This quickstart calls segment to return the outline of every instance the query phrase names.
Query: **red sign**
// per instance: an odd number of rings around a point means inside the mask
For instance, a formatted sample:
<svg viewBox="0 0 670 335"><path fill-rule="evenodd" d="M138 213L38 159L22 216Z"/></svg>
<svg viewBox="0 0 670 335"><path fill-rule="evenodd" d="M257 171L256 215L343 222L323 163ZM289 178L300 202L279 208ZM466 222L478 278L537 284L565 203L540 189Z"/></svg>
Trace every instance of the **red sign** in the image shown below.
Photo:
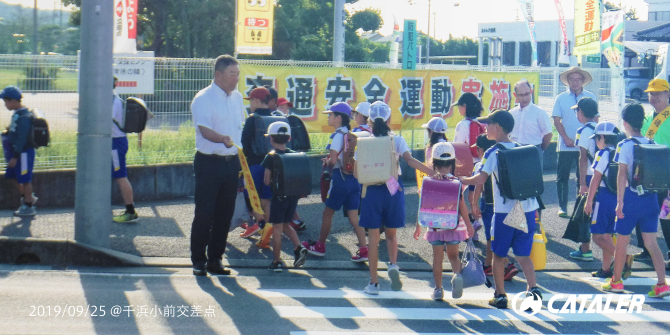
<svg viewBox="0 0 670 335"><path fill-rule="evenodd" d="M245 26L250 27L268 27L269 25L269 20L261 18L247 18L245 21Z"/></svg>
<svg viewBox="0 0 670 335"><path fill-rule="evenodd" d="M138 4L138 1L134 0L126 0L127 15L128 33L128 39L136 39L137 29L136 20L136 16Z"/></svg>
<svg viewBox="0 0 670 335"><path fill-rule="evenodd" d="M116 7L116 12L117 16L122 17L124 10L122 1L119 1Z"/></svg>

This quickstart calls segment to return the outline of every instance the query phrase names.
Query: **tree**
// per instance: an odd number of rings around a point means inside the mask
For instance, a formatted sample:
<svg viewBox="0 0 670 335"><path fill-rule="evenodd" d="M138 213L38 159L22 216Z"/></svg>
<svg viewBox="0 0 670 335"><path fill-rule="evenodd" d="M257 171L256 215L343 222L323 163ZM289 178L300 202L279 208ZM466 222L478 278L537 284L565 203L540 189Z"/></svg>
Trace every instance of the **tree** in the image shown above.
<svg viewBox="0 0 670 335"><path fill-rule="evenodd" d="M623 9L625 14L625 18L629 20L638 20L636 8L632 8L627 11L624 6ZM621 4L617 5L614 4L610 2L604 2L603 4L606 10L609 11L615 11L620 10L622 9Z"/></svg>
<svg viewBox="0 0 670 335"><path fill-rule="evenodd" d="M367 8L365 10L354 13L351 17L351 22L354 29L361 29L364 31L376 31L380 29L383 24L383 20L381 17L381 11L378 9Z"/></svg>

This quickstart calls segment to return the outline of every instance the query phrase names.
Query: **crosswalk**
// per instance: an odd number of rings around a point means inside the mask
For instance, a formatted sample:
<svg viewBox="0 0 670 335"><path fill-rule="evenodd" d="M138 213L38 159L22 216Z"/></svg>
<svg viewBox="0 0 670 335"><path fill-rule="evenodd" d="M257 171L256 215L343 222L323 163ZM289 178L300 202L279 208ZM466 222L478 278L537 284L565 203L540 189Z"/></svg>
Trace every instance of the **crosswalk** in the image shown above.
<svg viewBox="0 0 670 335"><path fill-rule="evenodd" d="M272 303L273 308L281 318L293 320L401 320L469 322L491 322L553 323L561 324L565 322L587 323L600 322L612 323L631 322L667 322L670 318L670 296L663 299L644 297L644 308L640 311L629 312L625 304L630 302L632 296L619 294L603 295L608 301L603 313L586 313L584 307L580 313L554 313L569 302L570 295L546 291L543 295L543 308L535 314L518 313L512 310L512 300L517 292L508 292L510 309L502 310L489 307L487 303L492 296L491 290L482 293L482 289L466 289L462 297L457 300L450 299L452 293L445 290L445 303L432 302L429 291L381 291L379 295L367 295L360 290L344 289L256 289L252 293ZM603 293L597 289L604 280L590 277L572 277L585 288L581 293L570 292L571 294L590 295L589 299ZM290 335L376 335L387 334L382 332L305 331L292 331ZM629 278L623 282L627 289L633 289L641 295L642 288L647 289L656 282L656 278ZM551 300L555 309L552 313L547 306ZM614 311L621 300L624 309ZM432 335L446 335L451 333L425 333ZM392 332L388 334L419 334L413 333ZM589 284L593 289L588 289Z"/></svg>

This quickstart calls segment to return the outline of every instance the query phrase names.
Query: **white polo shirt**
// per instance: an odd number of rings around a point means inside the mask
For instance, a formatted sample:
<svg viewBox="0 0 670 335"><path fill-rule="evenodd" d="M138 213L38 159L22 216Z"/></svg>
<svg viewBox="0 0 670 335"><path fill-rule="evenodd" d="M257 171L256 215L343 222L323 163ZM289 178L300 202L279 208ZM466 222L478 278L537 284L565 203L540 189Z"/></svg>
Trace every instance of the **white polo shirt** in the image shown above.
<svg viewBox="0 0 670 335"><path fill-rule="evenodd" d="M123 102L119 95L115 91L113 94L113 107L112 118L120 124L122 124L124 120L123 119L124 117ZM126 137L126 134L122 131L120 129L114 121L112 124L112 137L115 138Z"/></svg>
<svg viewBox="0 0 670 335"><path fill-rule="evenodd" d="M586 149L587 152L591 154L591 157L595 157L595 155L598 150L595 139L590 138L595 132L596 122L590 121L592 122L588 122L577 130L576 137L575 146ZM587 176L593 176L593 171L587 168ZM589 167L594 163L590 158L588 161ZM590 124L593 128L586 126Z"/></svg>
<svg viewBox="0 0 670 335"><path fill-rule="evenodd" d="M542 144L542 140L545 135L551 133L552 129L551 123L548 115L546 111L531 102L528 106L521 108L519 105L509 111L515 119L514 127L510 135L510 139L515 142L526 145L538 145Z"/></svg>
<svg viewBox="0 0 670 335"><path fill-rule="evenodd" d="M212 81L212 84L198 92L192 101L191 108L193 120L196 132L196 150L204 154L231 155L237 154L237 147L226 148L223 143L215 143L208 140L203 137L198 126L203 126L213 130L220 134L230 136L233 142L241 147L241 137L244 120L244 112L243 99L241 93L235 90L229 95Z"/></svg>

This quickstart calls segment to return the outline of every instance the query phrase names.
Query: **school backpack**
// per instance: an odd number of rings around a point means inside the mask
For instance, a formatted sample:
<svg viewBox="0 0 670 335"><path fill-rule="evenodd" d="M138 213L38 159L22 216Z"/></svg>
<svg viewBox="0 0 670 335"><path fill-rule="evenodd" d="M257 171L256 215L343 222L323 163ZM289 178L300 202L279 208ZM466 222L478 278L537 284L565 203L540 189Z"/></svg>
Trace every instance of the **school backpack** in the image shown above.
<svg viewBox="0 0 670 335"><path fill-rule="evenodd" d="M363 185L362 196L364 199L368 185L383 184L392 177L398 178L398 164L395 152L395 143L394 136L390 135L389 136L369 137L362 137L357 139L357 154L356 171L358 182Z"/></svg>
<svg viewBox="0 0 670 335"><path fill-rule="evenodd" d="M346 174L353 174L356 160L354 159L358 140L358 137L366 137L372 135L368 132L363 131L354 133L350 132L346 133L342 133L344 145L341 151L343 155L341 171Z"/></svg>
<svg viewBox="0 0 670 335"><path fill-rule="evenodd" d="M273 196L303 197L311 194L312 189L310 161L307 155L301 152L283 153L277 153L271 152L273 163L273 168L271 182Z"/></svg>
<svg viewBox="0 0 670 335"><path fill-rule="evenodd" d="M310 146L309 135L302 120L295 116L283 117L285 116L269 116L253 115L245 122L254 122L255 127L252 143L252 149L253 153L259 156L264 156L274 149L271 144L269 136L265 136L268 128L271 123L280 121L288 123L291 128L291 140L286 144L287 148L297 151L309 151L311 147Z"/></svg>
<svg viewBox="0 0 670 335"><path fill-rule="evenodd" d="M613 159L616 154L616 148L607 148L608 152L608 163L605 171L607 174L606 178L604 178L604 183L608 190L616 194L617 192L617 182L618 170L619 166L617 162L613 161Z"/></svg>
<svg viewBox="0 0 670 335"><path fill-rule="evenodd" d="M498 167L498 172L495 179L500 191L501 196L506 199L523 200L539 196L544 192L542 173L540 162L539 153L536 147L531 145L523 146L516 145L516 147L509 149L499 142L495 145L500 149L497 151Z"/></svg>
<svg viewBox="0 0 670 335"><path fill-rule="evenodd" d="M630 138L635 144L634 149L633 178L630 182L631 187L635 188L641 186L645 191L654 192L665 191L670 188L670 152L670 148L664 145L657 144L652 140L647 144L641 144L637 138Z"/></svg>
<svg viewBox="0 0 670 335"><path fill-rule="evenodd" d="M481 134L486 132L486 128L480 123L477 121L473 119L474 120L470 120L469 129L469 143L470 145L474 145L476 143L477 137ZM476 146L474 147L470 146L469 148L471 152L473 158L477 158L478 154Z"/></svg>
<svg viewBox="0 0 670 335"><path fill-rule="evenodd" d="M28 140L30 145L34 148L45 147L49 145L50 139L50 134L48 124L42 112L38 109L34 109L29 112L31 112L32 124L32 128L28 136Z"/></svg>
<svg viewBox="0 0 670 335"><path fill-rule="evenodd" d="M116 120L113 119L114 123L118 126L119 129L125 133L140 133L144 131L148 120L155 116L150 112L145 103L142 99L135 97L130 97L126 99L123 115L123 123L119 124Z"/></svg>

